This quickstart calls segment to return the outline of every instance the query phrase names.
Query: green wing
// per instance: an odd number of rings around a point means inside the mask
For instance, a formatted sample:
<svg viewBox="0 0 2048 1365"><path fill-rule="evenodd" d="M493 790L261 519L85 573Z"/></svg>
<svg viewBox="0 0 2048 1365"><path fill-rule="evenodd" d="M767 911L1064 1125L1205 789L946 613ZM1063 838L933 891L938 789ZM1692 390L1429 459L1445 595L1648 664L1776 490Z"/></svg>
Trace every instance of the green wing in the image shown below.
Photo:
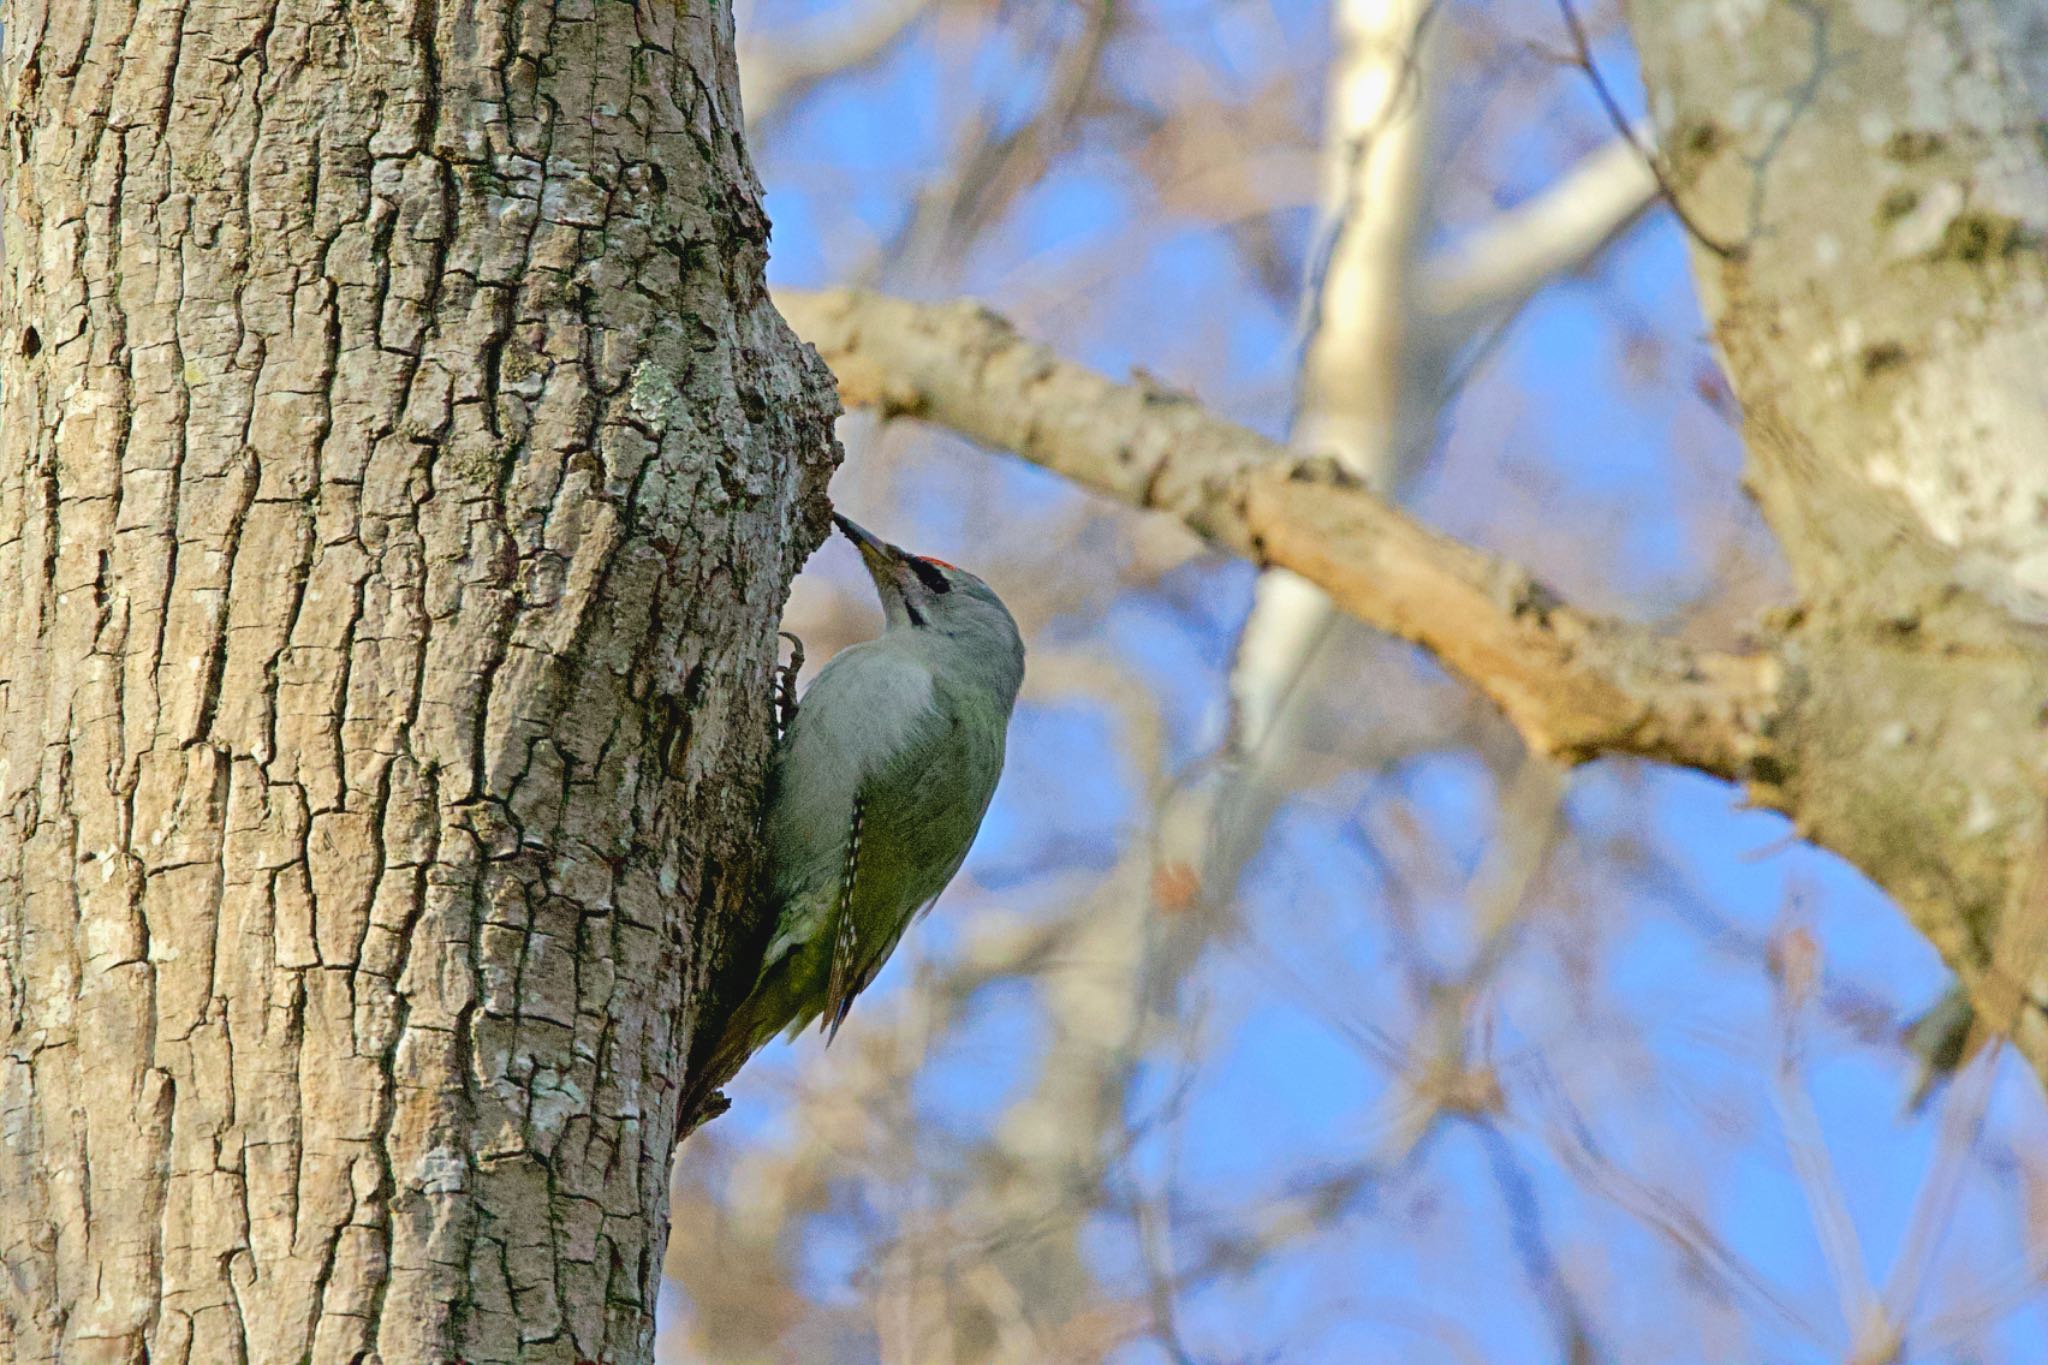
<svg viewBox="0 0 2048 1365"><path fill-rule="evenodd" d="M858 801L857 857L850 854L840 890L822 1018L829 1040L843 1023L854 1000L877 976L910 922L933 904L965 860L994 791L1003 759L1005 716L976 714L948 688L934 694L933 723L884 770L869 778Z"/></svg>

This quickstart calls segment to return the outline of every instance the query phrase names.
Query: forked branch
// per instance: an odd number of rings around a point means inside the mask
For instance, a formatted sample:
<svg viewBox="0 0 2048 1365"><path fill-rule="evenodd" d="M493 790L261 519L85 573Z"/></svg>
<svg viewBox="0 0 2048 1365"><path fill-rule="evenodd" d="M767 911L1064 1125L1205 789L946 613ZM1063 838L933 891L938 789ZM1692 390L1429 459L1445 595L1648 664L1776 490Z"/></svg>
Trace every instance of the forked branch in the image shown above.
<svg viewBox="0 0 2048 1365"><path fill-rule="evenodd" d="M1286 567L1317 583L1358 620L1421 646L1498 705L1534 751L1575 763L1602 754L1633 754L1740 780L1762 753L1779 672L1770 655L1703 652L1647 628L1572 608L1519 567L1430 530L1391 506L1328 460L1302 457L1148 380L1118 384L1019 336L1005 320L973 303L926 305L858 291L777 292L777 305L834 370L844 402L894 416L914 416L1023 457L1130 505L1169 512L1210 541L1262 564Z"/></svg>

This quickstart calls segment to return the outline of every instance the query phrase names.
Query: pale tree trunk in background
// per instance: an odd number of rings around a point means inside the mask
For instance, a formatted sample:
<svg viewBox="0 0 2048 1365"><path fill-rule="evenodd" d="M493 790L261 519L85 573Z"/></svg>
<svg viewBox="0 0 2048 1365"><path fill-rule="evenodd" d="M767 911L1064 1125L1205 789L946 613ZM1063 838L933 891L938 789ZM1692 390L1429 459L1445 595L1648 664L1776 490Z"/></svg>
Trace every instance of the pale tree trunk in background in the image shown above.
<svg viewBox="0 0 2048 1365"><path fill-rule="evenodd" d="M1325 87L1319 237L1302 299L1303 346L1288 444L1307 454L1326 455L1391 500L1400 501L1431 451L1457 350L1480 328L1509 319L1537 287L1581 262L1652 201L1656 183L1634 146L1622 136L1436 259L1426 259L1417 242L1430 217L1433 108L1446 74L1431 35L1435 10L1421 0L1341 0L1332 7L1332 59ZM1288 569L1262 572L1231 665L1231 718L1221 763L1168 805L1162 816L1162 862L1213 907L1227 904L1291 785L1289 774L1317 741L1310 734L1316 660L1342 616L1322 590Z"/></svg>
<svg viewBox="0 0 2048 1365"><path fill-rule="evenodd" d="M1426 42L1430 7L1419 0L1339 0L1331 7L1331 61L1325 84L1319 222L1298 311L1304 326L1289 443L1304 451L1329 455L1362 481L1394 497L1413 471L1418 447L1403 435L1417 415L1403 392L1415 234L1426 208L1429 108L1437 86ZM1270 569L1259 576L1231 665L1229 717L1218 763L1169 800L1161 814L1161 868L1197 902L1216 909L1230 904L1245 865L1262 844L1305 742L1307 678L1338 616L1325 592L1287 569Z"/></svg>
<svg viewBox="0 0 2048 1365"><path fill-rule="evenodd" d="M1951 0L1727 6L1692 0L1631 0L1649 102L1678 196L1706 243L1693 250L1703 304L1745 416L1750 486L1791 562L1805 605L1781 649L1788 706L1778 752L1798 756L1771 784L1808 834L1844 853L1892 891L2004 1029L2015 1027L2037 1070L2048 1076L2048 1033L2036 1008L2014 1019L2014 987L2048 1001L2048 912L2031 883L2040 860L2048 733L2048 366L2048 12L2035 0Z"/></svg>
<svg viewBox="0 0 2048 1365"><path fill-rule="evenodd" d="M1429 8L1422 0L1341 0L1333 7L1332 64L1326 88L1322 160L1323 256L1305 287L1302 309L1308 321L1289 443L1306 452L1331 455L1370 486L1397 497L1416 461L1417 447L1404 427L1401 381L1414 236L1424 208L1430 108L1437 84L1425 43ZM1270 787L1285 758L1266 749L1297 746L1301 737L1274 731L1336 613L1320 589L1284 569L1261 574L1232 668L1233 743L1247 754L1250 784ZM1252 809L1227 817L1251 828L1220 830L1219 843L1237 845L1260 841L1275 792L1249 798ZM1248 848L1232 847L1225 857L1218 894L1229 896Z"/></svg>
<svg viewBox="0 0 2048 1365"><path fill-rule="evenodd" d="M697 3L21 0L5 12L8 164L0 342L0 1357L9 1360L634 1360L649 1354L680 1081L696 1003L749 876L775 619L802 547L815 543L831 446L828 377L784 329L761 289L766 226L743 148L727 7Z"/></svg>
<svg viewBox="0 0 2048 1365"><path fill-rule="evenodd" d="M1037 1338L1034 1322L1085 1330L1091 1287L1084 1240L1091 1203L1072 1194L1096 1185L1122 1128L1132 1075L1175 1018L1168 1007L1204 944L1228 922L1220 913L1188 914L1179 897L1219 908L1233 897L1243 864L1261 839L1284 785L1275 769L1296 757L1302 738L1287 703L1333 620L1332 606L1322 590L1283 569L1262 574L1232 672L1231 760L1169 795L1156 856L1125 863L1061 949L1075 967L1046 981L1042 1001L1053 1043L1030 1091L1006 1109L994 1140L999 1157L986 1206L973 1211L991 1227L1036 1226L1039 1235L998 1245L979 1266L948 1281L945 1295L912 1296L910 1329L896 1345L904 1359L971 1361L1088 1357L1086 1342ZM1422 0L1338 0L1331 12L1331 62L1326 80L1320 261L1301 305L1308 321L1294 427L1302 448L1332 453L1375 487L1395 482L1393 436L1412 232L1422 206L1428 91L1419 41L1426 23ZM1141 715L1121 718L1149 787L1157 784L1160 744ZM1167 1218L1167 1200L1151 1203L1147 1218Z"/></svg>

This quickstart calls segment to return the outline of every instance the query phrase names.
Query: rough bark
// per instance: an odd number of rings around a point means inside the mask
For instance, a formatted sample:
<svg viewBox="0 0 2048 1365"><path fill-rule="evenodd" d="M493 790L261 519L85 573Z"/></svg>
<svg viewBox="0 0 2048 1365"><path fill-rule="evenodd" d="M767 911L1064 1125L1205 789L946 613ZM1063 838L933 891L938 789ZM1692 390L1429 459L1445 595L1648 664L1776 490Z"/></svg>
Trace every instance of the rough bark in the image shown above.
<svg viewBox="0 0 2048 1365"><path fill-rule="evenodd" d="M767 225L743 148L727 6L608 0L100 0L16 0L5 16L9 162L0 322L0 1358L12 1360L639 1360L649 1355L682 1071L698 998L746 890L777 613L793 569L816 538L831 448L829 380L774 314L761 285Z"/></svg>

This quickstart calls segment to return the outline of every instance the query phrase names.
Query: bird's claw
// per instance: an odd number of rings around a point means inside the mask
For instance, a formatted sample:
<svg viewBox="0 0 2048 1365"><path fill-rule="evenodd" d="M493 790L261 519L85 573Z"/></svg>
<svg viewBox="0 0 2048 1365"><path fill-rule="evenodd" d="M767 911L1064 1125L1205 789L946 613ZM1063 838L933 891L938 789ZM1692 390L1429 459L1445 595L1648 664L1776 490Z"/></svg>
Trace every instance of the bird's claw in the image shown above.
<svg viewBox="0 0 2048 1365"><path fill-rule="evenodd" d="M797 710L796 683L805 660L805 652L802 640L791 632L779 631L779 636L792 644L789 662L776 666L775 703L778 736L786 732Z"/></svg>

